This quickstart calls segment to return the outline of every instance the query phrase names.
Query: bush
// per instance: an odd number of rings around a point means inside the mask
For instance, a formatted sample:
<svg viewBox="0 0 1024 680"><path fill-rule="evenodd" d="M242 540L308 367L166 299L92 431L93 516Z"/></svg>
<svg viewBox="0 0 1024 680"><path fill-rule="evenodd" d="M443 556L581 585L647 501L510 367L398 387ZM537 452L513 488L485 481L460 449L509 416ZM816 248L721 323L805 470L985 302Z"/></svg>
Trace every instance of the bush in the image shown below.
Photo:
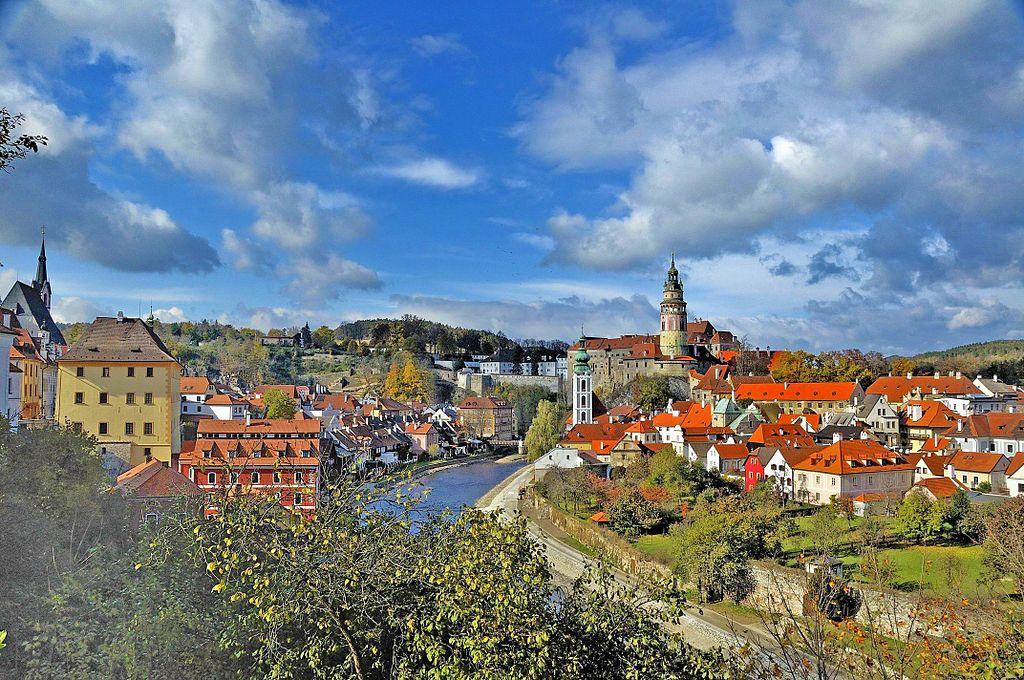
<svg viewBox="0 0 1024 680"><path fill-rule="evenodd" d="M806 617L816 612L833 621L840 621L854 616L860 608L861 602L861 596L858 590L852 588L844 578L820 569L809 577L806 590L803 599L803 612Z"/></svg>

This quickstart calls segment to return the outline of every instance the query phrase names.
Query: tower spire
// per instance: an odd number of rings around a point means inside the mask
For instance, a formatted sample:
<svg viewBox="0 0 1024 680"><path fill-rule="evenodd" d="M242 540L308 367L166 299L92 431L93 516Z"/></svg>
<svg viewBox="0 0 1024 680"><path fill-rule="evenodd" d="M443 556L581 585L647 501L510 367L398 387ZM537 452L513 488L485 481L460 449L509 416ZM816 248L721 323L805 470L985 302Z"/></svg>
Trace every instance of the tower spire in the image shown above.
<svg viewBox="0 0 1024 680"><path fill-rule="evenodd" d="M38 291L47 281L46 259L45 246L45 226L41 228L41 245L35 278L33 281L33 285Z"/></svg>

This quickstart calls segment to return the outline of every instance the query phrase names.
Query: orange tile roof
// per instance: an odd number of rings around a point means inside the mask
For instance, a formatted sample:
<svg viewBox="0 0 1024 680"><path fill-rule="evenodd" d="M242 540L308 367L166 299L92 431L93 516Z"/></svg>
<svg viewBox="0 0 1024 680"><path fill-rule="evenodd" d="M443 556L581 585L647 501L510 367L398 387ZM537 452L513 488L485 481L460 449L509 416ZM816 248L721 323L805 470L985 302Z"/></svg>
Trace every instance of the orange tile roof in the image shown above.
<svg viewBox="0 0 1024 680"><path fill-rule="evenodd" d="M603 511L600 511L593 514L588 520L598 523L609 523L610 519L607 513Z"/></svg>
<svg viewBox="0 0 1024 680"><path fill-rule="evenodd" d="M917 428L947 429L955 425L960 418L953 410L941 402L933 400L916 400L907 402L907 406L920 406L922 411L919 419L906 421L906 426Z"/></svg>
<svg viewBox="0 0 1024 680"><path fill-rule="evenodd" d="M841 440L823 448L807 458L792 465L795 470L818 472L840 475L889 471L913 470L916 466L916 457L912 459L892 451L872 440Z"/></svg>
<svg viewBox="0 0 1024 680"><path fill-rule="evenodd" d="M629 425L625 431L631 433L652 434L657 432L657 430L654 426L653 422L649 420L644 420L635 422Z"/></svg>
<svg viewBox="0 0 1024 680"><path fill-rule="evenodd" d="M811 413L789 414L786 413L780 414L777 422L780 424L797 424L800 419L805 420L810 426L816 430L820 429L821 423L821 415L817 413Z"/></svg>
<svg viewBox="0 0 1024 680"><path fill-rule="evenodd" d="M589 443L593 451L601 453L609 452L623 437L630 424L622 423L596 423L584 424L580 423L573 426L561 440L560 444L574 444Z"/></svg>
<svg viewBox="0 0 1024 680"><path fill-rule="evenodd" d="M714 447L721 459L733 460L746 459L751 453L745 445L741 444L715 443Z"/></svg>
<svg viewBox="0 0 1024 680"><path fill-rule="evenodd" d="M961 471L985 473L990 473L1004 461L1005 457L998 453L957 451L952 455L947 464L953 466L956 470Z"/></svg>
<svg viewBox="0 0 1024 680"><path fill-rule="evenodd" d="M957 481L947 477L935 477L920 480L914 483L913 487L922 487L928 489L936 499L943 499L951 497L958 491L968 491L967 487Z"/></svg>
<svg viewBox="0 0 1024 680"><path fill-rule="evenodd" d="M951 454L945 455L926 452L930 455L922 455L919 460L919 464L924 463L931 475L941 476L945 474L945 466L952 456Z"/></svg>
<svg viewBox="0 0 1024 680"><path fill-rule="evenodd" d="M737 386L735 395L737 399L750 399L757 401L845 401L851 400L857 387L857 382L777 383L748 383Z"/></svg>
<svg viewBox="0 0 1024 680"><path fill-rule="evenodd" d="M969 378L952 376L916 376L909 378L905 376L881 376L865 390L869 394L884 394L890 402L899 402L910 393L919 393L923 396L933 394L933 390L939 395L956 395L977 394L981 392Z"/></svg>
<svg viewBox="0 0 1024 680"><path fill-rule="evenodd" d="M410 434L424 435L429 434L432 430L434 426L430 423L424 423L420 424L408 423L405 428L405 433Z"/></svg>
<svg viewBox="0 0 1024 680"><path fill-rule="evenodd" d="M748 443L754 445L786 447L790 448L815 446L814 440L801 425L794 423L789 424L781 423L770 424L766 423L761 423L749 438Z"/></svg>
<svg viewBox="0 0 1024 680"><path fill-rule="evenodd" d="M1005 473L1007 477L1014 475L1018 470L1024 469L1024 453L1017 453L1011 460Z"/></svg>
<svg viewBox="0 0 1024 680"><path fill-rule="evenodd" d="M218 394L207 399L205 403L209 405L248 405L248 401L244 399L238 398L228 394Z"/></svg>
<svg viewBox="0 0 1024 680"><path fill-rule="evenodd" d="M116 487L123 495L144 498L165 498L183 495L195 496L202 493L198 486L182 474L165 466L159 461L154 459L136 466L118 476L116 482Z"/></svg>
<svg viewBox="0 0 1024 680"><path fill-rule="evenodd" d="M207 392L211 385L210 381L205 377L188 377L184 376L180 378L180 394L203 394Z"/></svg>
<svg viewBox="0 0 1024 680"><path fill-rule="evenodd" d="M948 436L954 436L963 437L967 436L982 437L1003 437L1013 439L1024 439L1024 413L1013 413L993 412L985 414L969 416L964 422L963 431L958 431L954 428L945 433Z"/></svg>
<svg viewBox="0 0 1024 680"><path fill-rule="evenodd" d="M467 396L457 407L459 409L498 409L511 408L508 402L503 400L492 397Z"/></svg>
<svg viewBox="0 0 1024 680"><path fill-rule="evenodd" d="M199 422L197 431L200 435L207 434L249 434L257 437L268 434L303 434L319 436L321 422L317 419L307 420L283 419L252 419L249 424L242 420L204 420Z"/></svg>
<svg viewBox="0 0 1024 680"><path fill-rule="evenodd" d="M929 437L919 450L919 452L926 453L939 452L944 451L950 447L952 443L951 439L939 437Z"/></svg>

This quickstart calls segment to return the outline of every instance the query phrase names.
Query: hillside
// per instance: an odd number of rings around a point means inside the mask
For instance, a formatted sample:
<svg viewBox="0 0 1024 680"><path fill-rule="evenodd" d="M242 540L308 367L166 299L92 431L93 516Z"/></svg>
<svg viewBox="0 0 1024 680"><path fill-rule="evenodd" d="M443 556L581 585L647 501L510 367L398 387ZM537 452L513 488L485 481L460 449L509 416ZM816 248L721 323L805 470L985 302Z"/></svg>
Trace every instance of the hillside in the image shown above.
<svg viewBox="0 0 1024 680"><path fill-rule="evenodd" d="M1012 382L1024 382L1024 340L995 340L986 342L968 344L939 351L925 352L908 358L917 365L917 372L922 373L930 370L947 371L960 371L970 376L998 374L1001 379Z"/></svg>

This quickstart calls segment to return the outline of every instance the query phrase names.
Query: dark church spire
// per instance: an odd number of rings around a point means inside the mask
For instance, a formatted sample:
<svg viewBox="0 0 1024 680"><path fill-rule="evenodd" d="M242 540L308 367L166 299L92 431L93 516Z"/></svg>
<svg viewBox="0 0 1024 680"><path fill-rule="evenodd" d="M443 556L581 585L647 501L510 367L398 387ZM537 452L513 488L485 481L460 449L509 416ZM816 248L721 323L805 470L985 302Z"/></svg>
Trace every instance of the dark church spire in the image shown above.
<svg viewBox="0 0 1024 680"><path fill-rule="evenodd" d="M47 281L46 259L45 246L45 226L42 230L42 237L41 246L35 278L33 281L33 286L36 290L40 290Z"/></svg>

